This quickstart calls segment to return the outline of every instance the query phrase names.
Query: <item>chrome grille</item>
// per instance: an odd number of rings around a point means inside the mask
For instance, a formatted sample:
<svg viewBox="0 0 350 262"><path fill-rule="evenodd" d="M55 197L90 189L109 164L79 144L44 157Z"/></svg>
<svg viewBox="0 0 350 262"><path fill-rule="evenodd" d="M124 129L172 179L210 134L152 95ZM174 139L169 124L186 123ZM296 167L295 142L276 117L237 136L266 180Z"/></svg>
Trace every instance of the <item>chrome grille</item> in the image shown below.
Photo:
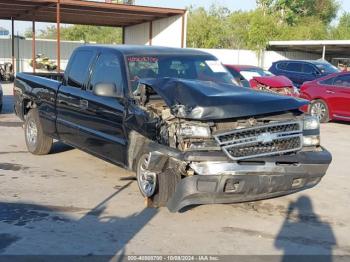
<svg viewBox="0 0 350 262"><path fill-rule="evenodd" d="M257 126L249 128L245 128L223 133L214 134L215 139L227 156L234 160L239 160L256 157L281 154L298 151L302 148L302 123L298 121L291 122L278 122L270 124Z"/></svg>

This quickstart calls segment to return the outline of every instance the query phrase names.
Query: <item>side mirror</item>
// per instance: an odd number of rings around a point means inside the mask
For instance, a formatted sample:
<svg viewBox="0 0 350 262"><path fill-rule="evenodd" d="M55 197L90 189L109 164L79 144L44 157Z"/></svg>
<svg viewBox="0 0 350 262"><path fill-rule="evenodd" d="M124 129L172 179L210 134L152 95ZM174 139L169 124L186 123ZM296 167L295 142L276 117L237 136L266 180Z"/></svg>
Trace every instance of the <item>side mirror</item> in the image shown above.
<svg viewBox="0 0 350 262"><path fill-rule="evenodd" d="M96 96L107 97L112 97L119 98L123 95L119 93L117 88L115 84L113 83L97 83L93 88L93 92Z"/></svg>

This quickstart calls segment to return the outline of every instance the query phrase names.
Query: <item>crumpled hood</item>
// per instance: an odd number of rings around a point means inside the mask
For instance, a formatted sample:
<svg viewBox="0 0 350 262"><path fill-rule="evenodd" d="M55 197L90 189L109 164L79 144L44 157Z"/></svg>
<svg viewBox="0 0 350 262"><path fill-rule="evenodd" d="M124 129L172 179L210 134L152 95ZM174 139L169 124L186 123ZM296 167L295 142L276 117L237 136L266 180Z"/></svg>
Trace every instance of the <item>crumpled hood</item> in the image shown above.
<svg viewBox="0 0 350 262"><path fill-rule="evenodd" d="M263 85L269 86L269 87L273 88L292 87L293 87L293 83L291 80L284 76L265 76L263 77L253 77L254 80L259 83Z"/></svg>
<svg viewBox="0 0 350 262"><path fill-rule="evenodd" d="M280 112L297 109L309 103L308 101L280 95L240 87L228 84L221 84L210 82L195 80L189 80L170 78L163 78L161 79L143 79L139 82L151 87L159 96L165 100L166 104L170 107L172 114L180 118L199 120L213 120L233 118L247 117L271 113Z"/></svg>

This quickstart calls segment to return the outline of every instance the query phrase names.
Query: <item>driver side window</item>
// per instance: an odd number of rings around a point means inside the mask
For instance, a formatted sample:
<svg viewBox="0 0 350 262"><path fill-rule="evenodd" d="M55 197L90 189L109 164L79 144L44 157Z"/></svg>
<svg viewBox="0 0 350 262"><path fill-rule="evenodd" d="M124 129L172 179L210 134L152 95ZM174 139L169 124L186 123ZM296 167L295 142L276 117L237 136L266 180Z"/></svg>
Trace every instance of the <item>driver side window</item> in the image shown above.
<svg viewBox="0 0 350 262"><path fill-rule="evenodd" d="M123 80L121 68L118 56L113 54L107 53L100 55L96 63L90 83L89 89L92 90L95 85L100 83L111 84L115 84L117 91L118 96L123 96Z"/></svg>

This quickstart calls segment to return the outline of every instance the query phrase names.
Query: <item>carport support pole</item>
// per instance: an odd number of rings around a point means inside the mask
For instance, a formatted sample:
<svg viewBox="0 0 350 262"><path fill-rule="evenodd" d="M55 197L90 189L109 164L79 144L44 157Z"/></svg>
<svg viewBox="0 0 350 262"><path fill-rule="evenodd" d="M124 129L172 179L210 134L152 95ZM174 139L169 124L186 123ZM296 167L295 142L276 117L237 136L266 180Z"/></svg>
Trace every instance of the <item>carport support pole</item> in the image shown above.
<svg viewBox="0 0 350 262"><path fill-rule="evenodd" d="M185 15L182 15L181 21L182 25L180 26L182 26L181 31L181 48L184 48L185 46Z"/></svg>
<svg viewBox="0 0 350 262"><path fill-rule="evenodd" d="M33 73L35 73L36 69L36 36L35 21L35 17L32 22L32 61Z"/></svg>
<svg viewBox="0 0 350 262"><path fill-rule="evenodd" d="M149 23L149 46L152 46L153 36L153 23L151 20Z"/></svg>
<svg viewBox="0 0 350 262"><path fill-rule="evenodd" d="M60 11L60 0L57 0L57 8L56 12L57 18L56 16L57 24L57 72L60 73L61 69L61 58L60 41L60 22L61 18Z"/></svg>
<svg viewBox="0 0 350 262"><path fill-rule="evenodd" d="M14 72L16 73L17 68L16 67L15 62L15 58L14 43L14 19L15 18L11 17L11 27L12 33L11 31L12 40L11 38L12 42L11 45L12 51L11 49L12 55L11 53L12 57L12 64Z"/></svg>
<svg viewBox="0 0 350 262"><path fill-rule="evenodd" d="M323 46L322 59L325 60L326 52L326 47L324 44Z"/></svg>

